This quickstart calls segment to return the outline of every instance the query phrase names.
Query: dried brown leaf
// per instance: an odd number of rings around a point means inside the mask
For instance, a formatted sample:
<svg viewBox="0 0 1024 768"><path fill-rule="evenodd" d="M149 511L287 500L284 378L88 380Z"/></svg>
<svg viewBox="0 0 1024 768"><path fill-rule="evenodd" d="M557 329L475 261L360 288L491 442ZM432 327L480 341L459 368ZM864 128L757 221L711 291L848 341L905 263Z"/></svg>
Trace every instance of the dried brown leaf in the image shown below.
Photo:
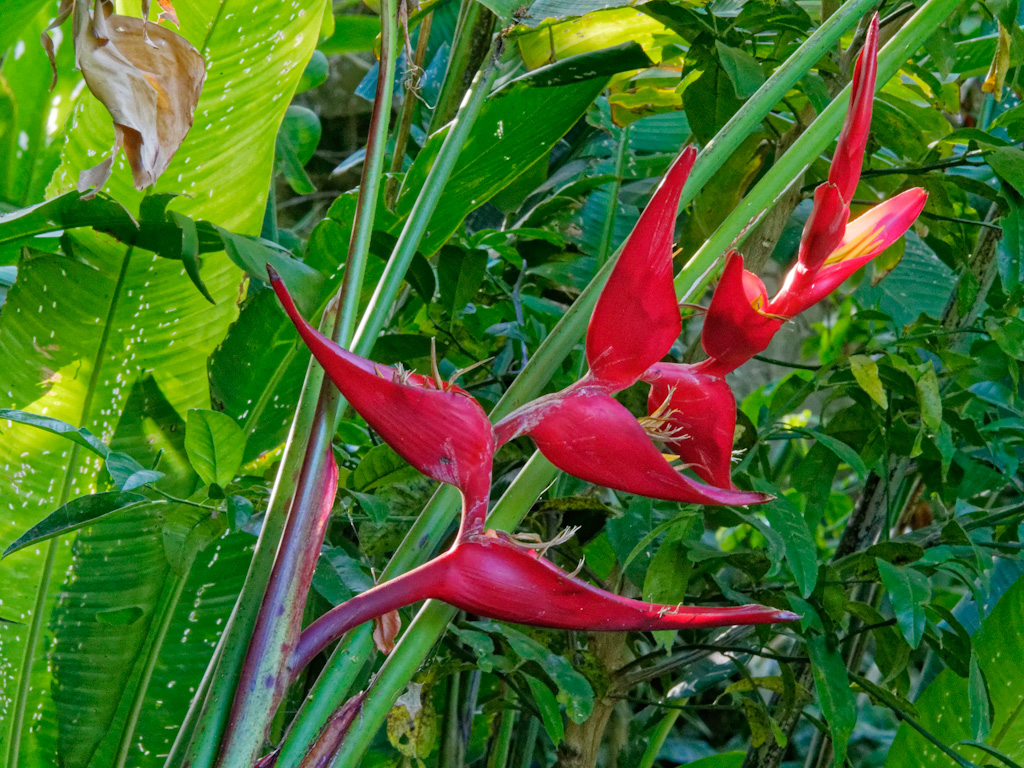
<svg viewBox="0 0 1024 768"><path fill-rule="evenodd" d="M78 187L81 192L91 186L101 187L109 177L113 158L118 148L124 149L132 170L134 186L140 190L154 183L165 170L190 129L205 75L205 60L186 39L167 28L136 18L111 14L109 2L97 0L91 15L87 3L79 0L75 15L75 38L77 63L90 90L105 106L113 118L116 140L112 156L80 174Z"/></svg>
<svg viewBox="0 0 1024 768"><path fill-rule="evenodd" d="M391 653L395 646L395 639L401 627L401 622L400 617L397 611L392 611L374 619L374 624L373 637L374 643L378 650L387 655Z"/></svg>

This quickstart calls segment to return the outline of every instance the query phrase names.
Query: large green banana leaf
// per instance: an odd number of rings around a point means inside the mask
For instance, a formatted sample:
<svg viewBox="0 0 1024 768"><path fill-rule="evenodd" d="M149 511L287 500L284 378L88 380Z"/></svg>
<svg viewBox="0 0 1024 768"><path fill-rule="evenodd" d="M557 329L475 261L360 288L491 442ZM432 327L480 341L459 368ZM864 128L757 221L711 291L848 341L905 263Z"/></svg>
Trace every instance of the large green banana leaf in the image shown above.
<svg viewBox="0 0 1024 768"><path fill-rule="evenodd" d="M4 406L44 413L88 428L105 439L110 439L137 380L149 374L180 418L191 407L208 407L207 358L236 315L241 274L221 253L205 257L201 276L217 304L212 307L195 289L180 265L88 231L75 231L68 240L73 256L23 253L18 276L0 316L0 401ZM239 233L257 233L270 181L275 135L298 79L316 41L324 0L258 4L236 0L177 0L176 7L184 35L202 52L209 65L194 127L155 190L186 195L173 201L172 207ZM0 622L0 766L53 764L60 760L51 693L54 689L50 616L57 590L71 562L71 540L19 551L0 564L0 617L12 623ZM58 437L21 425L0 424L0 467L6 475L0 489L0 546L5 545L65 500L93 491L106 481L95 462ZM62 159L49 188L51 195L75 186L79 170L93 165L114 142L110 118L96 100L84 92L69 121ZM116 163L108 191L131 208L140 202L123 160ZM57 696L91 696L84 679L70 692L58 685ZM146 576L129 572L127 568L119 576L127 582Z"/></svg>
<svg viewBox="0 0 1024 768"><path fill-rule="evenodd" d="M59 76L51 91L52 69L46 53L39 43L40 32L46 27L56 8L56 3L49 3L23 29L4 59L2 72L10 92L11 105L8 111L0 107L0 203L15 207L28 205L40 198L59 159L59 135L72 105L75 89L81 82L81 75L73 69L74 55L70 35L62 35L55 39L55 53ZM28 8L32 3L15 3L16 8ZM5 6L4 25L6 33L7 18ZM0 56L5 51L0 44Z"/></svg>

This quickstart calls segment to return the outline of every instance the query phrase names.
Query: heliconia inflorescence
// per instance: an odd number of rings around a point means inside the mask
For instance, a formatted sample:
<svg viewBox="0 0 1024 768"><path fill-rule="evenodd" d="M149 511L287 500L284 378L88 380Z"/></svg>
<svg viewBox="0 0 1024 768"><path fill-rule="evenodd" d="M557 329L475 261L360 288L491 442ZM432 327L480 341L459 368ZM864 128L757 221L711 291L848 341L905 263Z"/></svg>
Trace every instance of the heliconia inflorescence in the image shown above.
<svg viewBox="0 0 1024 768"><path fill-rule="evenodd" d="M878 30L877 16L872 22L853 77L851 103L827 181L815 191L813 211L804 230L796 263L771 301L760 279L744 269L742 257L735 249L726 255L723 274L706 314L701 340L709 359L691 366L662 361L682 330L673 280L672 241L679 200L697 152L687 147L672 164L626 242L594 309L586 337L587 373L572 386L525 404L492 427L480 405L459 386L371 362L347 351L322 336L299 315L281 279L270 269L272 286L312 352L352 406L408 462L431 478L454 485L463 495L463 521L453 547L430 562L367 591L328 612L304 631L291 660L296 672L331 641L350 628L416 601L434 597L481 616L533 625L584 630L655 630L788 621L798 617L787 611L756 605L721 607L663 606L620 597L570 575L506 534L484 529L494 451L519 436L528 436L551 462L567 473L610 488L666 500L713 505L751 505L769 500L765 495L735 488L730 473L736 414L736 400L724 376L766 348L781 324L827 295L856 270L903 235L922 210L926 195L920 188L901 193L850 222L850 204L859 179L870 121L875 79ZM642 380L650 386L647 417L638 420L612 396ZM690 477L671 464L676 457L701 480Z"/></svg>

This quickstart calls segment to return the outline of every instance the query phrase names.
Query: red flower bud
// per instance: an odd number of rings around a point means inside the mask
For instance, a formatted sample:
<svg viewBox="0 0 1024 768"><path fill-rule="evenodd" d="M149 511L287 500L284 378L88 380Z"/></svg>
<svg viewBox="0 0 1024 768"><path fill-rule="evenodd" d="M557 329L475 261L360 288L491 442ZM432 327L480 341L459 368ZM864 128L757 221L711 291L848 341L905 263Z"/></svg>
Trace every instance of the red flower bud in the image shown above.
<svg viewBox="0 0 1024 768"><path fill-rule="evenodd" d="M852 199L859 181L863 158L870 126L876 79L879 24L877 12L870 23L864 46L859 54L852 80L850 103L847 115L839 137L829 176L829 182L837 187L842 199L848 204Z"/></svg>
<svg viewBox="0 0 1024 768"><path fill-rule="evenodd" d="M721 376L731 371L765 349L786 318L772 314L762 280L743 268L743 257L733 249L726 256L722 277L714 293L704 321L701 338L703 349L713 361L705 365L704 372L712 375Z"/></svg>

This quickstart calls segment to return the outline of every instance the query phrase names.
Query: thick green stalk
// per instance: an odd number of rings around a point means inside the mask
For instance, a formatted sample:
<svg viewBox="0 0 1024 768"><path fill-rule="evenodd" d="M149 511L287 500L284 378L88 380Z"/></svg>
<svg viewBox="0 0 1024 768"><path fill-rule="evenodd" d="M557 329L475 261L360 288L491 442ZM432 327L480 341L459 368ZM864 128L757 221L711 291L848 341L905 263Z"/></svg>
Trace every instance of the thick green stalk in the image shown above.
<svg viewBox="0 0 1024 768"><path fill-rule="evenodd" d="M501 715L501 720L498 732L493 742L487 761L487 768L507 768L511 745L518 713L513 709L505 709Z"/></svg>
<svg viewBox="0 0 1024 768"><path fill-rule="evenodd" d="M394 250L380 279L353 340L352 350L364 356L369 354L385 322L387 313L397 295L413 257L416 252L469 133L490 91L490 87L497 73L493 57L474 84L456 118L448 127L448 132L395 245Z"/></svg>
<svg viewBox="0 0 1024 768"><path fill-rule="evenodd" d="M681 708L676 708L666 713L651 736L650 740L637 768L652 768L667 738L681 713Z"/></svg>
<svg viewBox="0 0 1024 768"><path fill-rule="evenodd" d="M303 457L303 449L311 430L323 374L319 366L311 365L308 370L291 429L286 441L281 465L249 570L239 596L203 681L208 687L203 696L203 685L194 699L165 763L165 768L176 768L181 765L202 768L212 765L218 750L260 604L267 585L285 522L286 512L297 485ZM333 331L333 319L326 318L320 329L327 334Z"/></svg>
<svg viewBox="0 0 1024 768"><path fill-rule="evenodd" d="M869 0L853 0L811 35L699 154L682 198L681 207L691 202L702 185L718 171L734 151L797 81L807 73L873 3ZM425 604L377 676L364 704L360 730L349 734L336 766L357 765L362 754L396 697L454 616L454 610L434 600ZM582 337L597 297L615 261L614 257L607 262L537 350L529 363L503 396L490 416L496 421L538 395L571 350ZM381 577L389 579L427 560L447 534L459 511L459 493L450 487L443 487L435 494L405 538ZM533 455L488 518L490 526L511 531L558 471L539 454ZM366 659L368 643L351 633L339 643L323 674L335 675L335 665L356 666L353 659ZM334 706L314 705L326 715L344 700L348 687L324 688ZM300 712L306 733L315 733L317 727ZM412 241L405 247L409 252L401 269L402 275L415 250ZM413 210L426 202L422 193ZM394 249L398 255L402 241ZM443 152L454 131L447 138ZM308 701L304 708L315 706Z"/></svg>
<svg viewBox="0 0 1024 768"><path fill-rule="evenodd" d="M849 83L746 196L712 235L694 254L676 279L677 292L684 301L692 300L710 281L715 273L716 261L731 245L753 229L752 225L771 204L792 182L834 139L838 133L846 114L851 87ZM918 49L962 0L928 0L879 52L876 90L896 74L909 55ZM826 24L844 15L847 9L845 5Z"/></svg>
<svg viewBox="0 0 1024 768"><path fill-rule="evenodd" d="M441 89L430 121L429 132L434 133L455 117L460 104L474 76L483 62L490 44L495 20L494 14L478 0L462 0L459 14L450 50L450 57Z"/></svg>
<svg viewBox="0 0 1024 768"><path fill-rule="evenodd" d="M600 268L607 262L612 251L612 244L614 236L615 222L617 218L619 198L627 159L629 154L629 125L618 130L618 144L616 149L615 170L615 177L609 186L609 198L604 220L602 233L597 255L597 264Z"/></svg>
<svg viewBox="0 0 1024 768"><path fill-rule="evenodd" d="M262 748L270 722L284 692L289 655L301 626L301 619L327 520L321 513L322 497L333 460L331 443L345 402L335 388L321 377L316 410L292 502L249 641L221 745L218 762L219 766L244 768L252 763ZM382 173L391 108L392 87L397 53L397 16L394 0L381 0L382 53L360 189L342 284L332 312L328 309L326 321L333 325L332 338L345 346L349 342L357 314ZM266 680L278 681L273 685L265 685Z"/></svg>

